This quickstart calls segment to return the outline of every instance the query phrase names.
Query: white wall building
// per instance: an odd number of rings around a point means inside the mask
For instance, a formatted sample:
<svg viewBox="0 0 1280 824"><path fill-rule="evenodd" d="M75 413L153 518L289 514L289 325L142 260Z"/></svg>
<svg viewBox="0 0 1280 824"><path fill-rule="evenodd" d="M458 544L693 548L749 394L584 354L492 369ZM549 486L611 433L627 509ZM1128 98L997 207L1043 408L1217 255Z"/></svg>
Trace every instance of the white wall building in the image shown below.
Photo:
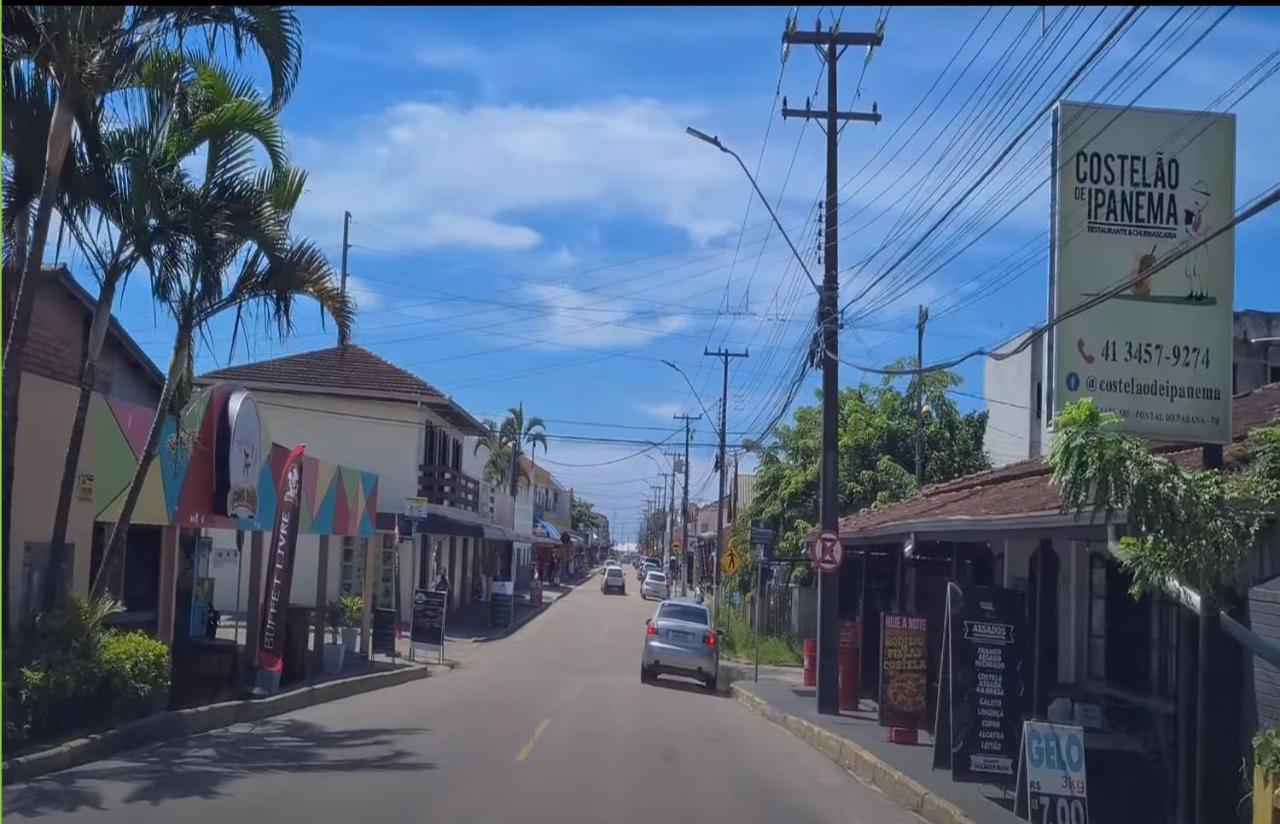
<svg viewBox="0 0 1280 824"><path fill-rule="evenodd" d="M463 469L464 438L484 433L482 426L463 409L425 381L358 346L348 345L231 367L200 376L197 384L236 383L252 391L272 440L282 445L307 444L328 461L376 473L379 478L374 544L374 607L398 607L402 620L410 620L413 587L433 582L442 564L448 568L455 608L471 600L484 524L492 522L480 513L480 483ZM249 575L236 551L234 530L208 530L213 542L214 603L217 609L230 612L246 609ZM361 591L364 557L355 538L331 538L326 577L326 602ZM320 536L299 535L290 603L315 607ZM432 533L418 536L418 552L402 519L407 498L424 497Z"/></svg>

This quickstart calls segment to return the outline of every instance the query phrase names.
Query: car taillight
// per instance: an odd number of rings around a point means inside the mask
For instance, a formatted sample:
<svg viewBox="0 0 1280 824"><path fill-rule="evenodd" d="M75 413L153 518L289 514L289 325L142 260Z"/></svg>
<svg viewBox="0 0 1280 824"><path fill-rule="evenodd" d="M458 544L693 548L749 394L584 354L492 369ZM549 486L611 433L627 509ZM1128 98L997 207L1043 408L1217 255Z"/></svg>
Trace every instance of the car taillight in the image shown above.
<svg viewBox="0 0 1280 824"><path fill-rule="evenodd" d="M709 647L715 647L717 639L716 632L714 631L708 631L704 636L704 643Z"/></svg>
<svg viewBox="0 0 1280 824"><path fill-rule="evenodd" d="M646 636L657 636L658 632L656 626L652 624L649 624L646 629Z"/></svg>

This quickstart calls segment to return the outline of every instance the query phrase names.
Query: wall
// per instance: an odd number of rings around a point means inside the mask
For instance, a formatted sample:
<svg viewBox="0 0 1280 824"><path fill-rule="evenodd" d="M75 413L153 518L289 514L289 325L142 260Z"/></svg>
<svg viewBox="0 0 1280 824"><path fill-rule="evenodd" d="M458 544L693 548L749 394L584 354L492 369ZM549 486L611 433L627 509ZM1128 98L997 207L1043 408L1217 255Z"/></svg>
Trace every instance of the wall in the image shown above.
<svg viewBox="0 0 1280 824"><path fill-rule="evenodd" d="M1041 422L1036 418L1038 385L1041 380L1041 367L1044 357L1041 345L1038 341L1024 351L1003 361L987 360L984 367L984 393L988 422L983 446L995 467L1039 456ZM1027 334L1023 334L1001 347L999 351L1009 351L1026 339Z"/></svg>
<svg viewBox="0 0 1280 824"><path fill-rule="evenodd" d="M25 372L19 399L19 415L10 534L13 548L7 580L13 583L11 597L5 599L6 606L12 605L12 616L19 615L26 543L47 544L51 536L59 486L78 394L77 387ZM72 562L72 592L87 593L89 585L93 507L92 501L82 501L73 495L67 537L75 550ZM92 431L86 431L79 468L86 472L92 453Z"/></svg>
<svg viewBox="0 0 1280 824"><path fill-rule="evenodd" d="M1244 393L1280 379L1280 343L1272 342L1249 343L1251 339L1280 337L1280 313L1245 310L1234 312L1233 339L1234 394Z"/></svg>

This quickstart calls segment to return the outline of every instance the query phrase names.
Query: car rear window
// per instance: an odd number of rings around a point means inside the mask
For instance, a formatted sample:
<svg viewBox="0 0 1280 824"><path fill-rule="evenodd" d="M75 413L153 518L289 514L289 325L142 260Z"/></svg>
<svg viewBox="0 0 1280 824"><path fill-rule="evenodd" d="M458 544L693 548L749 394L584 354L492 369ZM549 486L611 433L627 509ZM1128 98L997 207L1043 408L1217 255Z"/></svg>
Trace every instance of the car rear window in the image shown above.
<svg viewBox="0 0 1280 824"><path fill-rule="evenodd" d="M654 572L648 572L647 575L648 579L660 583L664 583L666 580L664 573Z"/></svg>
<svg viewBox="0 0 1280 824"><path fill-rule="evenodd" d="M658 619L676 620L703 625L709 625L707 610L698 606L685 604L669 604L662 605L658 613Z"/></svg>

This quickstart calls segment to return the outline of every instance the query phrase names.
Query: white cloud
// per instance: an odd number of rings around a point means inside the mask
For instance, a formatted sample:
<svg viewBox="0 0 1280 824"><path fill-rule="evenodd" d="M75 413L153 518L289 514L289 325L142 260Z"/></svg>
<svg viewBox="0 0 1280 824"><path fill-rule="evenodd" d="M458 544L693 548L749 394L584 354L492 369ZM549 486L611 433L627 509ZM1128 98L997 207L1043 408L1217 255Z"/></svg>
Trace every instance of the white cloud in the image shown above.
<svg viewBox="0 0 1280 824"><path fill-rule="evenodd" d="M647 310L641 315L629 301L621 299L602 299L600 295L580 291L566 285L539 284L524 287L522 291L538 305L541 311L536 317L539 336L554 338L557 348L597 348L641 346L666 335L686 328L689 319L679 314L655 314Z"/></svg>
<svg viewBox="0 0 1280 824"><path fill-rule="evenodd" d="M686 409L685 405L679 402L672 401L670 402L642 402L638 404L638 408L646 414L658 420L666 422L671 422L674 416L682 413Z"/></svg>
<svg viewBox="0 0 1280 824"><path fill-rule="evenodd" d="M747 184L738 170L684 134L684 123L697 113L651 101L620 100L562 108L492 105L463 108L447 103L407 102L327 135L303 134L293 137L297 162L311 171L307 195L300 205L298 220L330 227L334 216L349 208L359 223L376 228L380 243L402 251L450 245L504 250L533 248L539 240L538 231L522 222L540 209L577 210L592 218L634 217L681 230L698 243L735 230Z"/></svg>
<svg viewBox="0 0 1280 824"><path fill-rule="evenodd" d="M347 290L354 299L361 313L377 311L385 307L384 295L368 286L358 277L349 274L347 278Z"/></svg>

